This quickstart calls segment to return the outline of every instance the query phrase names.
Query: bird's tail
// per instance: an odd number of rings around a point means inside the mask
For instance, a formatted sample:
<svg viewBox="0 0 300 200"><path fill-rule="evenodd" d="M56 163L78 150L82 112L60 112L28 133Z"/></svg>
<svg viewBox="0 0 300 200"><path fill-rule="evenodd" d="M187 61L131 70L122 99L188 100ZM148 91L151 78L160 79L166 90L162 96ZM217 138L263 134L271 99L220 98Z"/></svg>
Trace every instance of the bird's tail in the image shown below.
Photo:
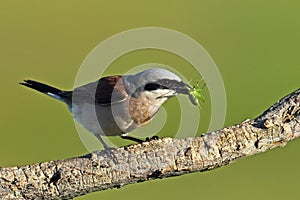
<svg viewBox="0 0 300 200"><path fill-rule="evenodd" d="M68 104L70 101L71 103L72 92L68 91L63 91L48 85L46 85L46 84L31 80L23 80L25 81L20 83L20 84L38 91L47 95L51 97L64 102Z"/></svg>

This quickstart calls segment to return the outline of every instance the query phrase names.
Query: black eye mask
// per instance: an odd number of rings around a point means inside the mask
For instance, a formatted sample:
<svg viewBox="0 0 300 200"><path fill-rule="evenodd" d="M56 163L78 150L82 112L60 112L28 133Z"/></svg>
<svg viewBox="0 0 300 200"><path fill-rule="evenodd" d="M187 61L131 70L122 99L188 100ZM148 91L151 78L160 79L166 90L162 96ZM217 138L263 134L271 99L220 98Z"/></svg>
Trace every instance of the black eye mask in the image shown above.
<svg viewBox="0 0 300 200"><path fill-rule="evenodd" d="M159 89L167 89L169 88L165 86L158 83L149 83L144 86L144 90L149 91L151 91Z"/></svg>

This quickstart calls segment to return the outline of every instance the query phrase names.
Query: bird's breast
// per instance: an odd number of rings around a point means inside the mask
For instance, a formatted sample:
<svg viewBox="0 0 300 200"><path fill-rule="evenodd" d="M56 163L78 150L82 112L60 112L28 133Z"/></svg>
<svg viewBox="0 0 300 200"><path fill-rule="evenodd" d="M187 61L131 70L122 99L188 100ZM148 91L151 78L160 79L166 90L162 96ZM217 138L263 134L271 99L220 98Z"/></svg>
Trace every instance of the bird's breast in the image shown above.
<svg viewBox="0 0 300 200"><path fill-rule="evenodd" d="M133 96L130 100L129 105L129 112L132 119L137 126L142 126L147 125L158 111L161 105L162 104L153 104L153 102L147 98L133 98Z"/></svg>

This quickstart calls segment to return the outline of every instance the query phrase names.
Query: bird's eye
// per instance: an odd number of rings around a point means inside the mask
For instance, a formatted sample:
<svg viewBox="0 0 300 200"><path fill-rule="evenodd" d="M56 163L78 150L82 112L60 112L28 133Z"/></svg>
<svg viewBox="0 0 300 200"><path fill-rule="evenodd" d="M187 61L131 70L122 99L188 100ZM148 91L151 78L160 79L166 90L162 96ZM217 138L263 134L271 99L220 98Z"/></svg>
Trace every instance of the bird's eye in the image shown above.
<svg viewBox="0 0 300 200"><path fill-rule="evenodd" d="M163 89L168 88L172 88L173 83L171 81L167 79L163 79L158 82L165 88Z"/></svg>
<svg viewBox="0 0 300 200"><path fill-rule="evenodd" d="M166 79L165 80L164 79L162 83L165 85L169 85L170 83L170 81Z"/></svg>

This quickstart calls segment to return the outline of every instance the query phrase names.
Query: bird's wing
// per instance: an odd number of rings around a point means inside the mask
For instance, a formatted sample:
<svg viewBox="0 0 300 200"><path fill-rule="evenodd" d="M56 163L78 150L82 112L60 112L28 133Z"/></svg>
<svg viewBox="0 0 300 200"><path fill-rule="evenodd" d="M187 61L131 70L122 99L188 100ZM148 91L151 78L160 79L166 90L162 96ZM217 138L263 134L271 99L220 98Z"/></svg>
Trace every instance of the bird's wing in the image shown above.
<svg viewBox="0 0 300 200"><path fill-rule="evenodd" d="M125 89L122 84L121 76L107 76L109 77L104 77L100 79L97 81L84 85L75 89L73 93L73 95L75 94L82 98L89 98L95 102L95 103L103 105L108 104L120 102L126 99L128 96Z"/></svg>

